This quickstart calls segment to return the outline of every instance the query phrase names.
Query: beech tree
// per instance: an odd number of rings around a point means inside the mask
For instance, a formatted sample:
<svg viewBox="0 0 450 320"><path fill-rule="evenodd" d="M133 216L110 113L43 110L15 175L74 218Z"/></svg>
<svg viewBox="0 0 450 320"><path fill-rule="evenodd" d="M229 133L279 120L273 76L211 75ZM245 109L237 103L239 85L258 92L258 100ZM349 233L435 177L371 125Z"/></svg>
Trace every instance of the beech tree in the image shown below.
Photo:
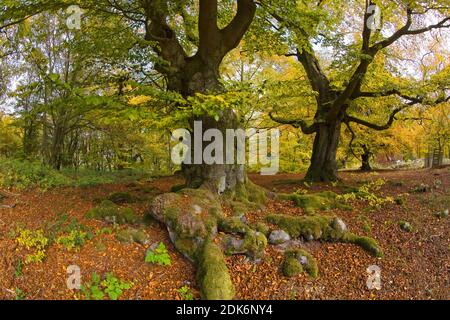
<svg viewBox="0 0 450 320"><path fill-rule="evenodd" d="M291 50L286 55L295 57L303 67L311 87L316 94L317 110L312 124L302 119L292 119L271 113L271 118L278 123L290 124L301 129L303 133L315 135L311 164L306 175L306 180L319 181L333 181L337 179L337 170L336 155L342 126L356 123L370 129L382 131L390 127L399 113L409 107L421 104L437 104L450 99L442 95L435 99L416 93L412 90L405 90L395 82L370 90L367 79L368 72L380 54L397 42L408 36L417 36L438 29L450 27L449 7L442 1L423 2L419 1L396 1L393 10L392 1L366 1L362 9L357 1L346 4L340 2L341 8L337 10L328 6L326 0L307 4L288 0L280 1L263 1L262 5L274 23L273 27L279 32L285 29ZM336 33L336 26L341 24L345 11L360 7L364 13L360 37L349 47L342 60L351 66L344 68L343 77L336 85L336 75L340 70L333 70L333 64L325 68L320 58L320 45L327 42L337 44L336 35L341 38L341 33ZM398 103L392 107L385 123L380 124L372 123L363 118L364 112L357 114L352 113L352 106L361 98L375 99L395 96ZM404 24L388 36L370 26L375 14L369 9L376 5L389 12L391 20L399 17L393 15L403 13ZM329 30L321 35L319 25L323 18L341 11L341 16L332 21L334 34ZM416 28L416 21L430 13L434 12L434 17L439 19L437 22ZM441 92L446 90L449 86L441 88ZM343 52L336 53L339 57Z"/></svg>
<svg viewBox="0 0 450 320"><path fill-rule="evenodd" d="M142 1L146 19L146 40L154 42L153 48L163 62L155 65L156 69L166 76L168 89L179 93L184 97L192 96L198 93L207 94L223 92L223 87L220 81L219 68L224 57L238 45L251 24L256 11L256 3L252 0L237 0L237 13L229 24L222 28L218 27L218 0L200 0L198 15L198 47L195 54L189 55L180 43L177 33L171 28L167 22L169 11L168 1L148 1ZM221 193L228 189L232 189L239 183L245 183L245 176L244 165L237 165L215 164L211 165L197 164L187 164L182 166L187 186L196 187L206 183L215 190ZM193 120L202 120L204 131L213 128L220 129L223 133L227 129L237 129L239 125L236 115L232 110L221 110L216 120L208 115ZM187 26L185 34L194 34L191 26ZM186 6L191 2L183 1L179 7ZM179 14L183 16L188 9L184 8Z"/></svg>

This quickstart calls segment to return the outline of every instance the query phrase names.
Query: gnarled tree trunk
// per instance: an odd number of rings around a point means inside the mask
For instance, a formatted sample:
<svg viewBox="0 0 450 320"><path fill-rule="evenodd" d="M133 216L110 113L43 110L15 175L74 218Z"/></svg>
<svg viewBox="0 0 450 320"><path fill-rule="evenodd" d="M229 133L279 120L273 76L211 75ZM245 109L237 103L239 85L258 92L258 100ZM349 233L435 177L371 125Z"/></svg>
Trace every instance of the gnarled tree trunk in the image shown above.
<svg viewBox="0 0 450 320"><path fill-rule="evenodd" d="M305 179L310 181L327 182L337 180L337 168L336 155L340 137L341 121L337 120L330 124L321 124L318 129L315 136L310 166L307 172Z"/></svg>
<svg viewBox="0 0 450 320"><path fill-rule="evenodd" d="M241 127L236 114L233 110L229 109L219 111L219 117L217 120L208 115L191 118L191 128L194 128L194 121L202 121L202 137L198 138L202 141L201 150L195 150L196 145L192 142L191 147L192 160L195 151L204 153L205 148L210 142L204 142L202 138L204 133L210 129L216 129L220 131L224 139L222 152L224 163L205 164L204 160L201 164L182 164L182 171L185 178L187 187L196 188L203 186L207 187L215 193L221 194L227 190L233 190L237 184L245 182L245 166L242 164L237 164L237 153L235 149L235 158L233 164L225 164L225 159L227 144L232 145L234 149L236 145L235 141L226 141L226 129L238 130ZM169 79L168 89L181 93L185 97L193 96L198 93L207 94L215 94L223 92L224 88L219 81L219 75L218 71L219 65L208 60L203 59L199 56L189 61L182 70ZM193 132L192 131L191 135L194 141Z"/></svg>

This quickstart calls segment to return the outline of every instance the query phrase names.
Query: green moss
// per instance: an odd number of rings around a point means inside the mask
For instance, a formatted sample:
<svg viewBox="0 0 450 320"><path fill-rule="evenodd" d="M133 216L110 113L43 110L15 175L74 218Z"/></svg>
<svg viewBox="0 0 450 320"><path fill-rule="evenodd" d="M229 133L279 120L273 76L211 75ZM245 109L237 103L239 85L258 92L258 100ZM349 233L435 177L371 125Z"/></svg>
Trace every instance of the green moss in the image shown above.
<svg viewBox="0 0 450 320"><path fill-rule="evenodd" d="M333 192L329 191L313 194L283 194L279 195L279 198L294 201L295 205L304 209L307 214L313 214L319 211L324 211L334 209L350 210L351 207L337 200L337 194Z"/></svg>
<svg viewBox="0 0 450 320"><path fill-rule="evenodd" d="M205 189L192 189L186 188L177 193L170 193L159 196L155 199L155 208L152 214L160 221L168 226L176 248L187 257L194 261L204 241L217 233L217 221L223 218L223 212L220 204L215 196L209 191Z"/></svg>
<svg viewBox="0 0 450 320"><path fill-rule="evenodd" d="M252 260L256 260L261 259L264 255L265 249L268 243L267 239L265 235L259 232L251 230L245 236L243 240L242 249L245 251L247 256L251 258Z"/></svg>
<svg viewBox="0 0 450 320"><path fill-rule="evenodd" d="M171 192L176 193L186 188L186 185L184 184L178 184L180 185L175 185L171 188Z"/></svg>
<svg viewBox="0 0 450 320"><path fill-rule="evenodd" d="M122 208L118 206L111 201L106 200L102 202L101 201L100 205L94 208L87 212L86 218L93 219L98 219L105 220L109 222L113 222L118 224L135 223L137 219L134 212L131 208Z"/></svg>
<svg viewBox="0 0 450 320"><path fill-rule="evenodd" d="M410 223L406 221L402 220L400 222L399 220L399 225L401 229L407 232L411 232L413 229Z"/></svg>
<svg viewBox="0 0 450 320"><path fill-rule="evenodd" d="M361 247L372 255L376 257L382 257L383 253L381 248L378 244L375 239L369 237L359 236L349 232L347 232L344 236L342 240L345 242L355 244Z"/></svg>
<svg viewBox="0 0 450 320"><path fill-rule="evenodd" d="M404 205L405 201L404 202L404 198L400 197L398 197L394 199L395 203L398 205Z"/></svg>
<svg viewBox="0 0 450 320"><path fill-rule="evenodd" d="M224 256L221 250L217 245L210 241L206 241L198 260L198 265L197 278L200 288L202 299L209 300L231 300L234 296L234 288L226 265Z"/></svg>
<svg viewBox="0 0 450 320"><path fill-rule="evenodd" d="M287 258L285 259L283 264L282 269L284 276L288 277L292 277L297 275L303 272L303 268L300 262L295 258L290 257L292 258Z"/></svg>
<svg viewBox="0 0 450 320"><path fill-rule="evenodd" d="M236 201L230 201L226 203L230 206L232 213L235 214L240 214L245 213L257 208L258 207L254 204L250 204L249 202L245 203Z"/></svg>
<svg viewBox="0 0 450 320"><path fill-rule="evenodd" d="M270 228L266 224L261 222L257 222L251 227L255 230L263 234L267 237L269 236L270 232Z"/></svg>
<svg viewBox="0 0 450 320"><path fill-rule="evenodd" d="M285 260L283 264L283 274L288 277L296 275L304 271L308 274L313 278L316 278L318 274L318 268L317 263L314 257L306 251L301 249L290 249L285 252Z"/></svg>
<svg viewBox="0 0 450 320"><path fill-rule="evenodd" d="M244 223L240 218L241 217L233 216L235 217L231 217L224 219L220 220L219 225L219 230L229 233L245 234L250 230L249 226Z"/></svg>
<svg viewBox="0 0 450 320"><path fill-rule="evenodd" d="M339 241L357 244L374 256L379 257L383 255L381 248L375 240L369 237L362 237L340 229L338 223L336 223L336 218L331 217L319 216L296 217L284 215L269 215L267 218L268 222L275 224L288 233L293 238L303 237L309 240L314 240Z"/></svg>
<svg viewBox="0 0 450 320"><path fill-rule="evenodd" d="M116 204L132 203L134 199L133 198L130 193L124 192L115 192L117 193L113 193L108 196L108 200Z"/></svg>
<svg viewBox="0 0 450 320"><path fill-rule="evenodd" d="M266 216L269 223L275 224L285 231L293 238L303 237L308 240L337 240L341 239L345 232L345 231L339 229L335 222L335 218L323 216L305 216L297 217L285 215L272 215Z"/></svg>
<svg viewBox="0 0 450 320"><path fill-rule="evenodd" d="M177 239L174 244L175 248L186 256L190 258L191 260L195 260L198 253L198 247L193 238L180 238L182 239Z"/></svg>
<svg viewBox="0 0 450 320"><path fill-rule="evenodd" d="M116 235L116 237L119 241L129 243L135 242L141 244L145 244L147 241L147 236L142 230L138 230L129 228L130 229L126 229L119 231Z"/></svg>
<svg viewBox="0 0 450 320"><path fill-rule="evenodd" d="M250 181L245 182L247 183L239 183L233 191L227 191L223 197L230 206L234 214L240 214L245 213L249 211L263 208L263 207L267 200L267 191L261 187L256 185Z"/></svg>

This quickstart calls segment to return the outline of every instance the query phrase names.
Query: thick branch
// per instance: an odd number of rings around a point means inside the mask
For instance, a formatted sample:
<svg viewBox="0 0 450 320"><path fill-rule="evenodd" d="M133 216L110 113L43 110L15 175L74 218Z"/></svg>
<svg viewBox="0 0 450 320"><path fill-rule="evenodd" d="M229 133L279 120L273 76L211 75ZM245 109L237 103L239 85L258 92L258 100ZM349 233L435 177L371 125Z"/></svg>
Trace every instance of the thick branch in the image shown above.
<svg viewBox="0 0 450 320"><path fill-rule="evenodd" d="M354 94L352 98L366 97L369 98L385 97L395 95L397 95L402 98L411 102L419 103L423 102L424 98L422 97L414 97L403 94L398 90L396 89L392 89L387 91L381 92L358 92Z"/></svg>
<svg viewBox="0 0 450 320"><path fill-rule="evenodd" d="M417 104L426 102L424 97L414 97L416 98L408 97L403 97L410 100L410 102L399 107L393 110L389 117L387 123L383 125L379 125L371 123L365 120L361 119L345 114L344 122L354 122L372 129L379 131L387 130L391 127L394 121L397 114L403 110L409 107L413 106ZM438 105L438 104L450 101L450 96L446 97L441 97L432 102L425 103L431 105Z"/></svg>
<svg viewBox="0 0 450 320"><path fill-rule="evenodd" d="M373 4L371 1L367 0L366 1L365 11L364 20L363 24L364 23L362 35L362 51L363 53L367 53L369 49L370 45L371 31L368 24L369 18L371 17L371 13L368 12L369 6Z"/></svg>
<svg viewBox="0 0 450 320"><path fill-rule="evenodd" d="M167 74L178 70L185 64L186 54L178 40L174 31L169 26L167 23L167 4L166 0L143 0L142 3L147 19L146 24L146 40L150 41L154 41L158 43L158 46L153 46L153 48L160 57L169 62L170 66L159 66L160 72Z"/></svg>
<svg viewBox="0 0 450 320"><path fill-rule="evenodd" d="M297 49L296 56L298 60L303 66L306 72L311 85L314 91L318 92L319 94L323 95L330 90L329 84L330 85L329 81L325 74L321 68L318 60L312 52L312 48L302 49L302 53ZM311 49L311 51L307 50Z"/></svg>
<svg viewBox="0 0 450 320"><path fill-rule="evenodd" d="M404 26L395 32L391 37L379 42L368 48L370 41L370 34L369 30L363 31L363 48L360 63L351 78L347 86L344 90L334 102L331 111L328 116L329 121L335 119L342 112L344 112L348 101L358 95L362 86L362 82L367 72L368 68L372 62L376 54L382 49L387 47L392 44L404 35L411 35L420 34L438 28L450 27L446 23L450 21L450 17L447 17L436 24L421 29L413 30L409 30L413 22L413 11L408 7L406 11L407 13L407 20ZM405 96L401 96L411 101L414 101ZM364 19L366 24L367 12ZM416 103L420 103L422 101L416 101ZM365 24L364 29L368 28Z"/></svg>
<svg viewBox="0 0 450 320"><path fill-rule="evenodd" d="M237 0L238 5L237 12L235 16L231 22L224 29L220 30L222 37L222 46L221 50L224 55L233 49L237 47L239 43L248 29L253 19L256 12L256 3L252 0Z"/></svg>
<svg viewBox="0 0 450 320"><path fill-rule="evenodd" d="M315 123L311 125L308 125L305 121L301 120L289 120L280 118L275 116L270 111L269 116L274 122L276 122L282 124L286 124L291 125L296 128L301 128L302 132L305 134L312 134L318 131L318 125Z"/></svg>
<svg viewBox="0 0 450 320"><path fill-rule="evenodd" d="M215 50L220 37L219 30L217 24L217 0L200 0L199 25L199 50L201 53L201 55L205 57L211 53L207 51L212 49Z"/></svg>
<svg viewBox="0 0 450 320"><path fill-rule="evenodd" d="M392 113L390 115L388 120L386 124L382 125L380 125L374 124L365 120L354 117L353 116L345 115L344 121L347 123L353 122L367 127L374 130L381 131L389 129L392 125L395 119L395 116L401 111L410 106L409 104L398 108L394 109Z"/></svg>

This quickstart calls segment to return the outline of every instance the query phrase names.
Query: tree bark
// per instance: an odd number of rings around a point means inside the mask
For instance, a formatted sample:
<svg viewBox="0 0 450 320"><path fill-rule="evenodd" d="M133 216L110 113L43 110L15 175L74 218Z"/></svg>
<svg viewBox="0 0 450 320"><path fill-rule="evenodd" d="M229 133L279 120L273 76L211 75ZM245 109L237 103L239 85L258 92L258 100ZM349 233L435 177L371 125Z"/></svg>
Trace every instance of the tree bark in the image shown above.
<svg viewBox="0 0 450 320"><path fill-rule="evenodd" d="M361 155L362 165L360 169L362 171L372 171L372 166L371 168L370 161L371 153L369 149L365 146L363 146L363 151L365 152Z"/></svg>
<svg viewBox="0 0 450 320"><path fill-rule="evenodd" d="M311 159L311 163L306 175L305 179L309 181L322 182L336 181L338 179L337 174L338 169L337 168L336 155L340 137L340 131L342 123L339 119L330 124L321 124L317 132L314 140L313 151Z"/></svg>
<svg viewBox="0 0 450 320"><path fill-rule="evenodd" d="M182 171L186 181L186 186L192 188L197 188L203 185L215 193L220 194L228 190L233 190L237 184L245 182L245 166L242 164L237 164L235 156L235 164L230 164L220 163L208 164L204 163L200 164L182 164ZM219 81L218 66L193 60L192 63L186 65L182 72L178 73L176 77L170 78L168 85L170 89L180 93L186 97L195 95L196 93L211 94L222 93L224 89ZM194 121L202 121L202 136L208 129L216 129L220 131L224 139L222 154L225 160L227 141L225 140L227 129L237 130L241 127L236 114L233 110L228 109L220 111L218 121L209 115L204 115L200 117L193 117L190 122L193 129L194 127ZM195 149L194 151L195 144L191 143L191 155L193 160ZM201 151L203 152L205 148L210 142L202 142ZM194 140L192 129L191 131L192 140Z"/></svg>

